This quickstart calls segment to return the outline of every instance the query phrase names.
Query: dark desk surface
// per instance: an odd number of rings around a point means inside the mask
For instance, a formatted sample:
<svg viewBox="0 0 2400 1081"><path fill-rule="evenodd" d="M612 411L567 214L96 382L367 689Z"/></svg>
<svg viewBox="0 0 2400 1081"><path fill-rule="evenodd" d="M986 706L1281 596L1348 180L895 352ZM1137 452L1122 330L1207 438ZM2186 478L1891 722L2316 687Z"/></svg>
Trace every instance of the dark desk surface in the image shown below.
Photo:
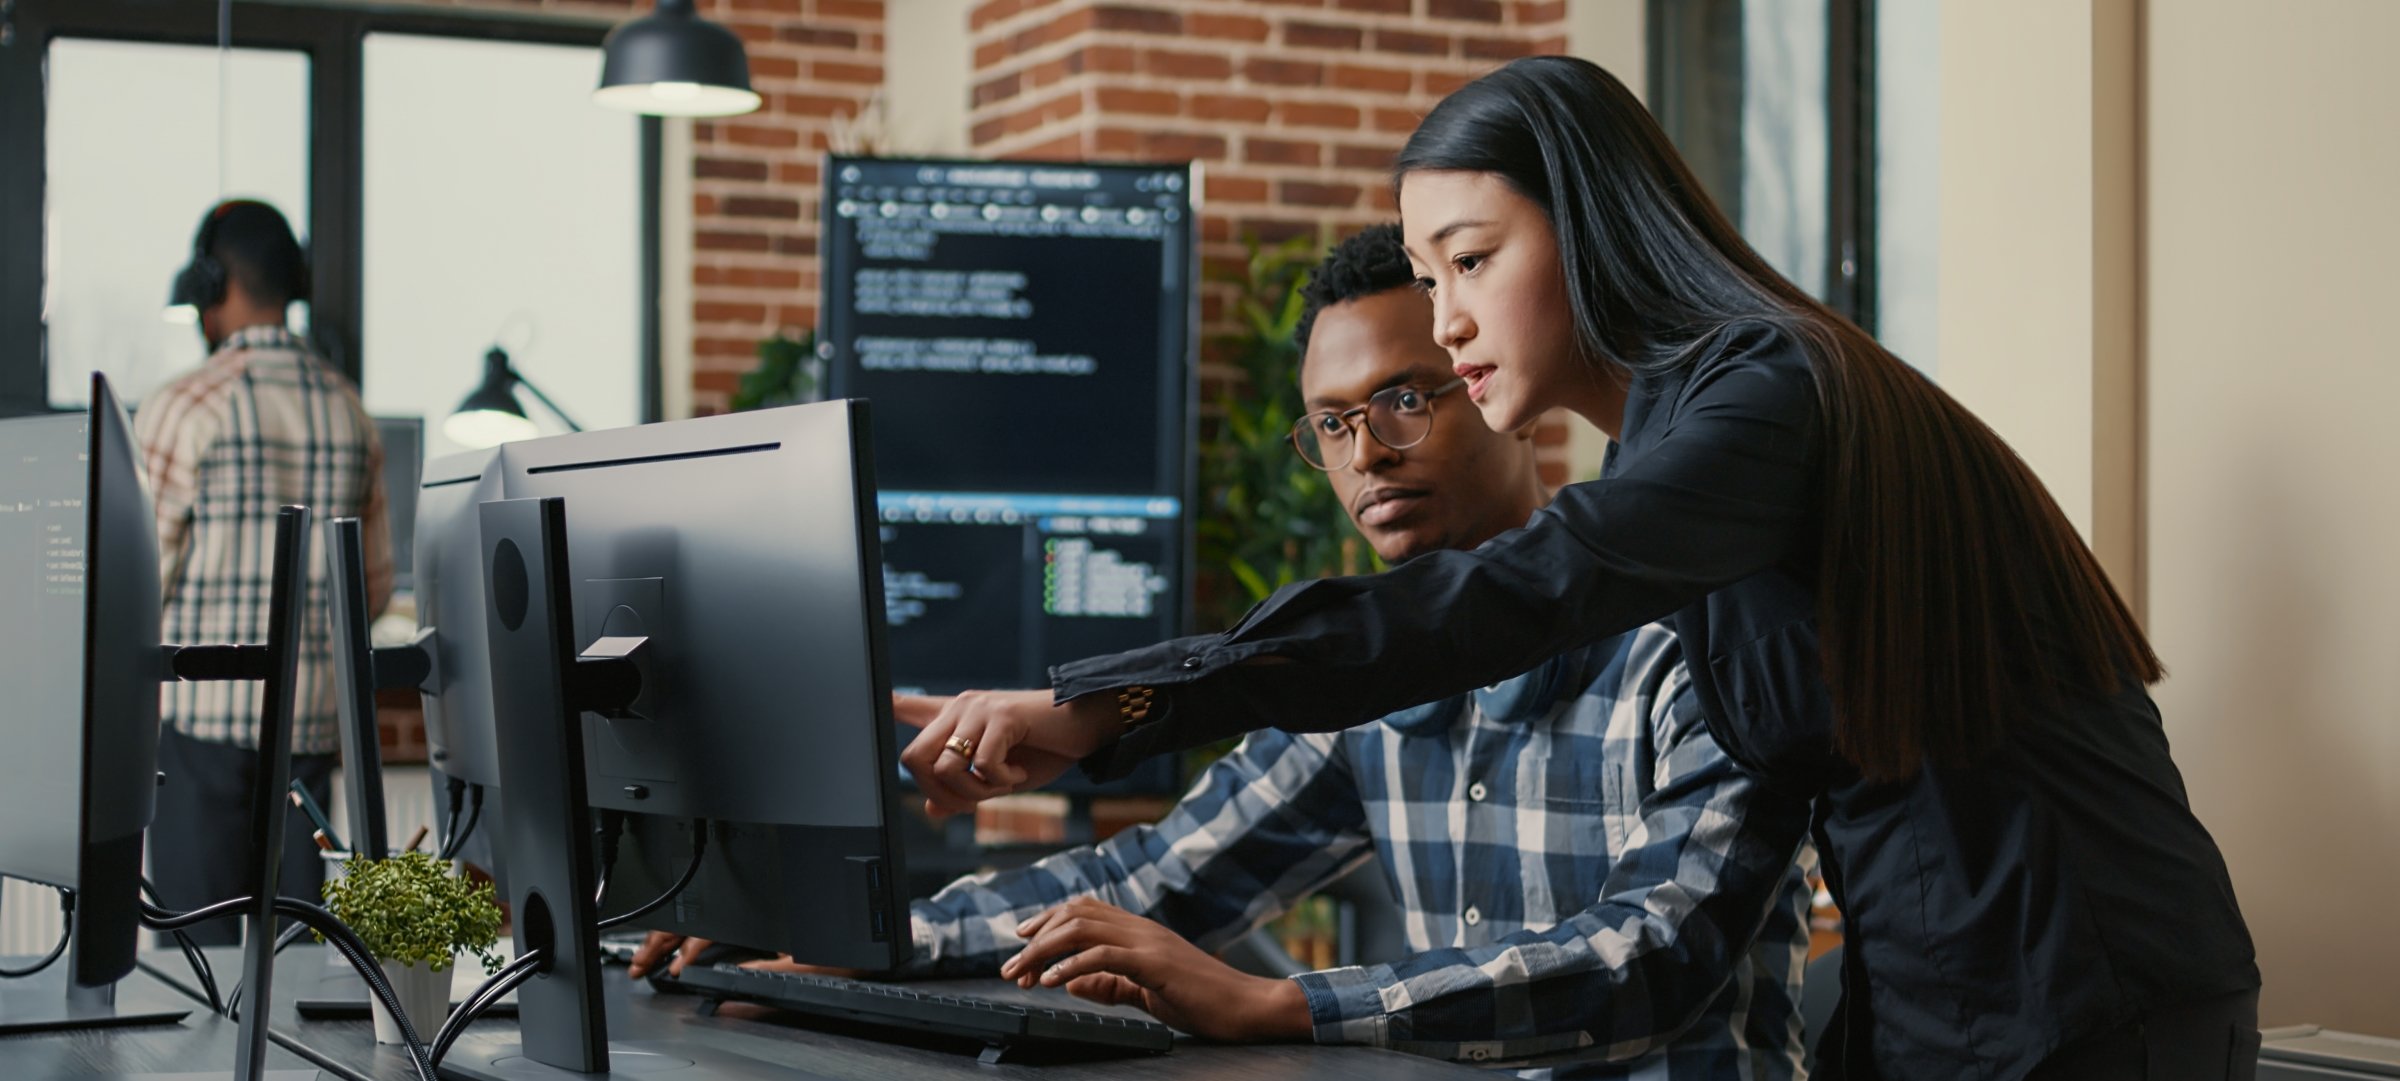
<svg viewBox="0 0 2400 1081"><path fill-rule="evenodd" d="M96 1029L0 1037L0 1077L11 1079L48 1079L98 1073L185 1073L215 1071L230 1075L235 1061L237 1026L198 1006L181 1023ZM167 1005L178 1008L193 1007L183 994L138 969L118 985L119 1004ZM284 1048L269 1047L268 1069L307 1069L310 1065Z"/></svg>
<svg viewBox="0 0 2400 1081"><path fill-rule="evenodd" d="M880 1081L894 1077L991 1081L1014 1078L1072 1081L1122 1077L1135 1072L1146 1078L1221 1081L1311 1081L1368 1077L1401 1081L1491 1077L1483 1070L1377 1049L1296 1045L1216 1045L1183 1038L1169 1055L1041 1065L980 1065L974 1042L901 1034L888 1041L843 1034L853 1026L729 1002L712 1018L698 1015L696 998L657 994L628 980L622 966L609 965L602 978L612 1040L695 1040L718 1050L836 1078ZM303 1021L290 1005L299 989L312 985L325 964L322 946L297 944L279 959L270 1028L278 1043L353 1081L414 1081L403 1049L374 1044L371 1021ZM1128 1008L1106 1009L1050 991L1025 991L995 979L921 984L990 998L1069 1003L1075 1008L1144 1016ZM145 952L143 967L189 994L193 992L188 966L178 951ZM461 1041L516 1038L516 1022L507 1018L478 1020ZM238 950L209 949L210 960L220 974L238 969Z"/></svg>

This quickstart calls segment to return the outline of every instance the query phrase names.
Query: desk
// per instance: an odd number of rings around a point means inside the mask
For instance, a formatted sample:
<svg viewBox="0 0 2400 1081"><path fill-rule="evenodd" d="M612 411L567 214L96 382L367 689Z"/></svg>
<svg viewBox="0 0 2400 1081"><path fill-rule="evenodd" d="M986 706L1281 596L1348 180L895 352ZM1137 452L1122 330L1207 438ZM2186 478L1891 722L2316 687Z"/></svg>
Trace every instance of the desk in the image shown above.
<svg viewBox="0 0 2400 1081"><path fill-rule="evenodd" d="M607 965L602 976L612 1040L668 1039L701 1041L714 1049L847 1081L880 1081L895 1077L968 1081L1116 1079L1132 1074L1161 1081L1347 1081L1364 1076L1393 1081L1491 1080L1485 1070L1372 1048L1293 1045L1217 1045L1181 1038L1170 1055L1042 1065L979 1065L974 1043L926 1035L883 1040L844 1035L844 1023L803 1017L740 1003L728 1003L713 1017L699 1015L694 997L657 994L628 980L623 966ZM296 945L279 958L270 1030L275 1041L350 1081L414 1081L403 1049L374 1044L371 1021L304 1021L291 1006L293 994L322 971L324 946ZM1063 992L1021 990L999 979L920 984L994 999L1053 1002L1066 998ZM142 967L192 995L188 965L177 951L147 951ZM516 1023L509 1019L477 1021L460 1041L516 1038ZM228 947L206 950L219 974L236 969L239 951ZM1140 1016L1137 1010L1104 1008L1070 999L1075 1008Z"/></svg>
<svg viewBox="0 0 2400 1081"><path fill-rule="evenodd" d="M230 1076L236 1055L237 1025L207 1012L201 1005L180 1023L81 1030L0 1037L0 1078L45 1080L97 1073L184 1073L212 1071ZM181 993L138 969L118 985L120 1003L168 1002L180 1008L191 1004ZM270 1047L266 1062L268 1069L305 1070L309 1064L285 1049Z"/></svg>

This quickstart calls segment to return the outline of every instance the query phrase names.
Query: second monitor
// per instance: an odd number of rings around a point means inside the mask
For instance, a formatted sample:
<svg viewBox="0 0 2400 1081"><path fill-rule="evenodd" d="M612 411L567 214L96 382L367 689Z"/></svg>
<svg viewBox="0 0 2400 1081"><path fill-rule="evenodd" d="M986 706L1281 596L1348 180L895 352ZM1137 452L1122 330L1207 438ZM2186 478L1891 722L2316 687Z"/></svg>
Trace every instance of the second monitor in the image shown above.
<svg viewBox="0 0 2400 1081"><path fill-rule="evenodd" d="M1192 166L832 157L824 172L822 341L830 393L875 402L878 500L894 682L901 690L943 695L969 689L1047 686L1049 665L1149 644L1189 632L1196 270ZM1177 791L1174 759L1164 756L1108 791ZM1061 778L1058 788L1089 790L1079 771Z"/></svg>
<svg viewBox="0 0 2400 1081"><path fill-rule="evenodd" d="M678 830L695 818L711 822L713 853L690 888L648 923L846 967L887 968L905 957L909 945L891 825L898 811L895 740L883 640L881 582L863 403L837 402L521 442L432 464L418 514L419 589L438 662L427 720L439 767L481 785L499 784L497 726L517 720L493 717L478 520L482 503L500 499L564 498L576 649L608 639L647 639L637 657L642 691L616 716L581 716L589 802L594 808L648 817L660 829L639 829L610 898L611 910L646 900L636 866L677 866Z"/></svg>

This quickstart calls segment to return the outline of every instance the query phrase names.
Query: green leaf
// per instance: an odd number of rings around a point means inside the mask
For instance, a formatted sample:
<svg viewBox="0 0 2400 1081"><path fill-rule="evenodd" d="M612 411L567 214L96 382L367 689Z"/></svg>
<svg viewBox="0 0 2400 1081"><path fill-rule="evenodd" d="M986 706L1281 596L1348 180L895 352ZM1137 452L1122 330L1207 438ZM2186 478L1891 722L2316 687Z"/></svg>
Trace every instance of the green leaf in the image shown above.
<svg viewBox="0 0 2400 1081"><path fill-rule="evenodd" d="M1258 572L1245 560L1235 558L1228 561L1227 565L1247 590L1253 603L1264 599L1274 591Z"/></svg>
<svg viewBox="0 0 2400 1081"><path fill-rule="evenodd" d="M342 875L328 880L322 889L326 907L352 929L377 958L405 964L423 964L435 971L447 970L460 952L473 952L491 973L501 966L493 950L502 918L490 883L473 883L451 874L447 865L424 852L406 852L379 861L354 856L343 864Z"/></svg>
<svg viewBox="0 0 2400 1081"><path fill-rule="evenodd" d="M816 336L812 328L795 339L780 334L758 342L759 366L742 376L730 401L733 411L775 407L814 400L816 388Z"/></svg>
<svg viewBox="0 0 2400 1081"><path fill-rule="evenodd" d="M1213 340L1214 354L1236 367L1245 378L1229 382L1210 404L1217 422L1200 454L1201 519L1195 530L1203 621L1226 627L1281 583L1336 573L1350 525L1325 475L1302 462L1287 441L1294 420L1304 411L1296 385L1301 355L1291 337L1305 304L1300 291L1318 254L1314 236L1304 236L1271 246L1252 241L1238 275L1220 269L1216 278L1234 285L1230 320L1236 329Z"/></svg>

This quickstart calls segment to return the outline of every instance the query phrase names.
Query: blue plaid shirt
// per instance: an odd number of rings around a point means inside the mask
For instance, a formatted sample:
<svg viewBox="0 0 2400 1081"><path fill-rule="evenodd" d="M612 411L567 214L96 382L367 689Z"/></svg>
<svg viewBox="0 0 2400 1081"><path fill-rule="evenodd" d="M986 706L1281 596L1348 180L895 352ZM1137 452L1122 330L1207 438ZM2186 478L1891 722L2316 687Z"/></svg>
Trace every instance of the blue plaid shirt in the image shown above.
<svg viewBox="0 0 2400 1081"><path fill-rule="evenodd" d="M1410 955L1397 961L1300 974L1320 1043L1353 1043L1521 1069L1536 1078L1791 1078L1801 1074L1800 982L1806 954L1806 803L1768 793L1737 771L1704 730L1672 633L1654 625L1597 643L1485 690L1331 734L1259 730L1207 770L1164 820L1017 870L965 878L912 907L916 975L988 974L1023 944L1012 931L1022 919L1077 895L1090 895L1159 922L1214 952L1370 856L1378 859L1404 911Z"/></svg>

